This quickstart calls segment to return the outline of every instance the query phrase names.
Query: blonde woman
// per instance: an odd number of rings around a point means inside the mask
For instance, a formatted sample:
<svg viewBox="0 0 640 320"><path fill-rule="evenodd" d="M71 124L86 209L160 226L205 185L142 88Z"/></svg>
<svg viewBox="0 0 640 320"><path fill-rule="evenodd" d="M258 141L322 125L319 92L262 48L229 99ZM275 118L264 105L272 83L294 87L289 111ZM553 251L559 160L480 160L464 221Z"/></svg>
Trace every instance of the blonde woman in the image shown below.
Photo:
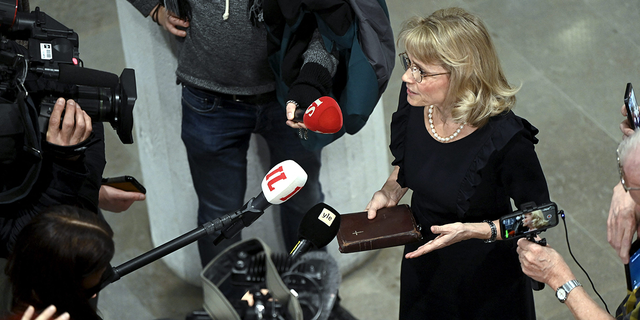
<svg viewBox="0 0 640 320"><path fill-rule="evenodd" d="M394 114L391 126L391 150L395 158L393 172L380 191L376 192L367 207L370 220L375 217L377 209L396 205L409 188L414 192L411 201L413 211L423 228L424 242L405 246L405 257L402 261L400 319L535 319L533 297L529 281L521 271L514 241L501 241L498 218L511 212L511 198L517 206L525 202L549 203L547 184L535 151L537 129L511 111L516 102L515 95L518 89L507 83L488 32L479 18L459 8L437 10L427 18L417 17L406 22L400 34L398 43L407 51L400 56L405 69L398 111Z"/></svg>

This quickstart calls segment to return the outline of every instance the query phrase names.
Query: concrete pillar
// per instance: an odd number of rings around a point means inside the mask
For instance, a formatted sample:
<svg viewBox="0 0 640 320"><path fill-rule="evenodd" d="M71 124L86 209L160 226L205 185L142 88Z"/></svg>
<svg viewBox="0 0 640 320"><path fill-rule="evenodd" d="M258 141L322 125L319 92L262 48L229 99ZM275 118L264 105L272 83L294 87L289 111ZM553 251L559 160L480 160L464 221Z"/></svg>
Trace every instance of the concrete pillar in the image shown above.
<svg viewBox="0 0 640 320"><path fill-rule="evenodd" d="M116 0L127 68L135 68L138 97L134 110L135 128L135 143L138 147L144 183L147 188L147 202L152 240L156 247L196 228L197 198L193 189L184 147L180 137L181 116L180 97L180 87L175 84L175 72L177 65L173 49L175 40L163 29L149 19L144 19L137 10L125 0ZM341 213L362 211L375 191L379 189L388 176L390 167L387 156L387 140L381 101L367 123L358 135L343 137L323 150L321 180L326 202ZM196 285L200 285L199 275L200 269L197 247L194 243L163 258L164 262L180 277ZM248 182L247 199L260 193L260 182L269 169L268 158L266 144L254 134L249 152ZM281 236L278 231L279 223L273 208L269 208L264 215L249 228L243 230L243 236L260 237L276 252L287 251L292 248L283 248ZM336 258L343 274L356 267L374 252L340 255L335 240L329 246L328 251Z"/></svg>

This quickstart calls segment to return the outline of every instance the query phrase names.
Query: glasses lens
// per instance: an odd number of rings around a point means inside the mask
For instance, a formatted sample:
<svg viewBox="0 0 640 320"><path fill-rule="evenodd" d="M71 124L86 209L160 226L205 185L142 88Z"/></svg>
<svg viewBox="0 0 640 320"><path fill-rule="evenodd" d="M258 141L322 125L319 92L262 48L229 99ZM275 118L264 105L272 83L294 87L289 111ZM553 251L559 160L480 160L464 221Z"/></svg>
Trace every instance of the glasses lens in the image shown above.
<svg viewBox="0 0 640 320"><path fill-rule="evenodd" d="M619 154L619 150L616 150L617 156L618 167L619 171L620 179L622 185L625 191L628 192L632 190L640 190L640 188L636 187L628 187L624 178L625 175L623 167L620 161Z"/></svg>
<svg viewBox="0 0 640 320"><path fill-rule="evenodd" d="M416 82L420 83L422 80L422 74L420 70L416 66L412 66L412 62L411 61L406 53L402 53L401 55L400 53L401 61L402 63L405 71L411 68L411 73L414 78Z"/></svg>
<svg viewBox="0 0 640 320"><path fill-rule="evenodd" d="M413 76L417 83L421 83L422 79L422 74L420 70L416 67L414 66L411 71Z"/></svg>
<svg viewBox="0 0 640 320"><path fill-rule="evenodd" d="M405 71L408 69L411 64L411 63L406 53L404 53L400 55L403 66Z"/></svg>

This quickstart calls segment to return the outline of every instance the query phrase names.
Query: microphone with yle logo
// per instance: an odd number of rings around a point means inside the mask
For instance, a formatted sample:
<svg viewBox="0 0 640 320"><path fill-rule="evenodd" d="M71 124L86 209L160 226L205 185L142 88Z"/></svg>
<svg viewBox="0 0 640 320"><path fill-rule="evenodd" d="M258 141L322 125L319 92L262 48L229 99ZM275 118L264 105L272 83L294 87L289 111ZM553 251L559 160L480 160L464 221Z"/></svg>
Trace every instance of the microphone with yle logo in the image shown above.
<svg viewBox="0 0 640 320"><path fill-rule="evenodd" d="M295 259L301 255L313 249L318 249L327 246L337 234L340 227L341 216L337 211L330 206L324 203L318 203L307 212L300 224L298 232L299 241L290 253L291 258Z"/></svg>

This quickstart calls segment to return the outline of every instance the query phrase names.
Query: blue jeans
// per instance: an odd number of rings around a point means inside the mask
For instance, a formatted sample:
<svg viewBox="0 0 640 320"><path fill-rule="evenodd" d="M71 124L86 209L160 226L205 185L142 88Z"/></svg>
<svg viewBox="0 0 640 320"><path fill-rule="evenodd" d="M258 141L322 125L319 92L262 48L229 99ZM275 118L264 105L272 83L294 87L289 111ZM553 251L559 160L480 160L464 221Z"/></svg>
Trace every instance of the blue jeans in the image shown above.
<svg viewBox="0 0 640 320"><path fill-rule="evenodd" d="M263 136L269 148L271 167L285 160L291 159L298 163L308 174L308 180L299 193L279 206L284 243L288 250L292 249L297 241L297 231L303 216L313 206L324 199L319 180L321 162L320 151L308 151L301 144L296 130L287 126L284 108L276 101L260 105L254 105L224 99L212 92L204 91L183 85L182 96L182 139L186 147L191 174L199 202L198 211L198 221L199 225L240 209L244 202L247 175L246 171L249 142L252 133L257 133ZM231 244L240 240L239 235L232 239L225 240L217 246L212 245L218 234L201 238L198 243L201 262L203 267L222 250Z"/></svg>

